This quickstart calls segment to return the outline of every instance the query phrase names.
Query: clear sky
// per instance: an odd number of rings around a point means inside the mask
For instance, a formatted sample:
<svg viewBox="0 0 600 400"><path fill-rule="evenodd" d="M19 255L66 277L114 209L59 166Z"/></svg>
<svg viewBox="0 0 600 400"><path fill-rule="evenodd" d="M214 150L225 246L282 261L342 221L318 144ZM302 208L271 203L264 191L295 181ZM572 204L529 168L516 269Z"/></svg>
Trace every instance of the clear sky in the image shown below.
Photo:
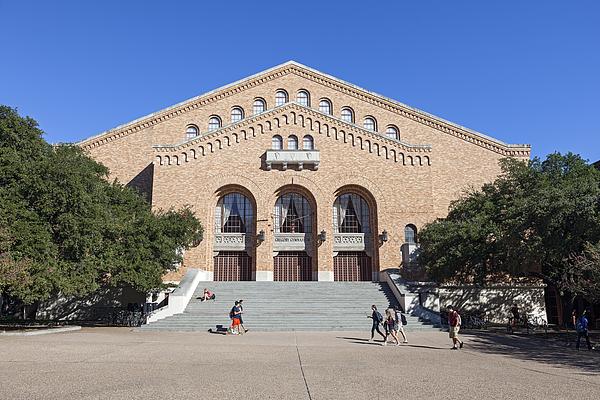
<svg viewBox="0 0 600 400"><path fill-rule="evenodd" d="M534 156L556 151L580 153L592 162L600 158L600 1L588 1L436 1L430 0L408 1L247 1L124 1L54 1L0 0L0 104L9 105L38 120L49 142L74 142L292 59L326 73L510 143L531 143Z"/></svg>

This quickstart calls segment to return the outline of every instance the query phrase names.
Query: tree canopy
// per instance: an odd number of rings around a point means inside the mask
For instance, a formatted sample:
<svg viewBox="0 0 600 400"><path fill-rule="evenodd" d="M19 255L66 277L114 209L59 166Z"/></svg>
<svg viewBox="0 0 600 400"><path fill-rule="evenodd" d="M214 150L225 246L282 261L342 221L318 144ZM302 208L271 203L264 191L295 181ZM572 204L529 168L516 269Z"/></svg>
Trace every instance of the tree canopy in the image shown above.
<svg viewBox="0 0 600 400"><path fill-rule="evenodd" d="M600 264L596 255L600 238L600 172L577 155L570 153L563 155L555 152L542 161L538 157L528 162L505 158L501 162L502 173L494 182L485 185L479 190L470 192L452 204L447 218L437 220L423 228L420 237L420 262L426 269L430 277L439 281L469 282L482 284L503 277L538 277L562 290L592 298L594 289L588 276L600 273ZM580 273L583 265L588 269L585 274Z"/></svg>
<svg viewBox="0 0 600 400"><path fill-rule="evenodd" d="M189 208L155 212L139 193L117 182L107 182L108 169L87 156L79 147L68 145L52 146L43 139L43 133L32 118L22 118L12 107L0 106L0 293L5 293L28 304L47 299L58 292L69 295L85 295L105 286L129 286L144 292L161 287L161 276L181 260L181 250L202 239L202 227Z"/></svg>

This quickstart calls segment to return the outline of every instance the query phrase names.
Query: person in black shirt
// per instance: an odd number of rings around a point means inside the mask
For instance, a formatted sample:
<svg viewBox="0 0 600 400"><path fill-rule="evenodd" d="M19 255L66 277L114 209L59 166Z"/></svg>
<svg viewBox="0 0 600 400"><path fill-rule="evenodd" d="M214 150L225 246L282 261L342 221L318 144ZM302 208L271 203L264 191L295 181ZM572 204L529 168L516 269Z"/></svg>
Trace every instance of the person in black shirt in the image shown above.
<svg viewBox="0 0 600 400"><path fill-rule="evenodd" d="M382 337L385 342L386 339L386 335L384 335L381 331L379 326L383 320L383 317L380 312L377 311L377 309L376 305L372 305L372 315L366 317L372 319L371 337L369 341L373 341L375 331L377 331Z"/></svg>

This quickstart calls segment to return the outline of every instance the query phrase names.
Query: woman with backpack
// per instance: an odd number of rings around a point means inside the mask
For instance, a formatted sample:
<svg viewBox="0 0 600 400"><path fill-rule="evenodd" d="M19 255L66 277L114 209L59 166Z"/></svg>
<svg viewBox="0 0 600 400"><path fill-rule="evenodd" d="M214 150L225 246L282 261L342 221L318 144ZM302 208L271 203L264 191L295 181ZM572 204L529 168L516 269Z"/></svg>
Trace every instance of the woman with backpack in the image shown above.
<svg viewBox="0 0 600 400"><path fill-rule="evenodd" d="M386 328L386 333L389 333L395 340L395 345L398 346L399 344L399 340L397 335L398 325L396 321L394 310L393 308L388 308L385 312L385 319L384 323ZM383 345L387 345L387 335Z"/></svg>
<svg viewBox="0 0 600 400"><path fill-rule="evenodd" d="M376 305L372 305L372 315L366 317L372 319L371 337L369 341L373 341L373 339L375 331L377 331L382 337L385 343L386 338L386 335L383 334L378 326L383 322L383 318L381 314L377 309Z"/></svg>

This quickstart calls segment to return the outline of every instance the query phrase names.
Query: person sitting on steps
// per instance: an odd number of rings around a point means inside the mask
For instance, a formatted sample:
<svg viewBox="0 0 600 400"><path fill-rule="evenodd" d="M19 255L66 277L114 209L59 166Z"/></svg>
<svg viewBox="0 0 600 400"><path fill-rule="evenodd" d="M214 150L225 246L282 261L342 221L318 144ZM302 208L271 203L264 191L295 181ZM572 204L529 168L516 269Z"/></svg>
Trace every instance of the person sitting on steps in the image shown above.
<svg viewBox="0 0 600 400"><path fill-rule="evenodd" d="M201 301L213 300L214 301L216 297L214 293L207 288L204 288L203 294L200 298Z"/></svg>

